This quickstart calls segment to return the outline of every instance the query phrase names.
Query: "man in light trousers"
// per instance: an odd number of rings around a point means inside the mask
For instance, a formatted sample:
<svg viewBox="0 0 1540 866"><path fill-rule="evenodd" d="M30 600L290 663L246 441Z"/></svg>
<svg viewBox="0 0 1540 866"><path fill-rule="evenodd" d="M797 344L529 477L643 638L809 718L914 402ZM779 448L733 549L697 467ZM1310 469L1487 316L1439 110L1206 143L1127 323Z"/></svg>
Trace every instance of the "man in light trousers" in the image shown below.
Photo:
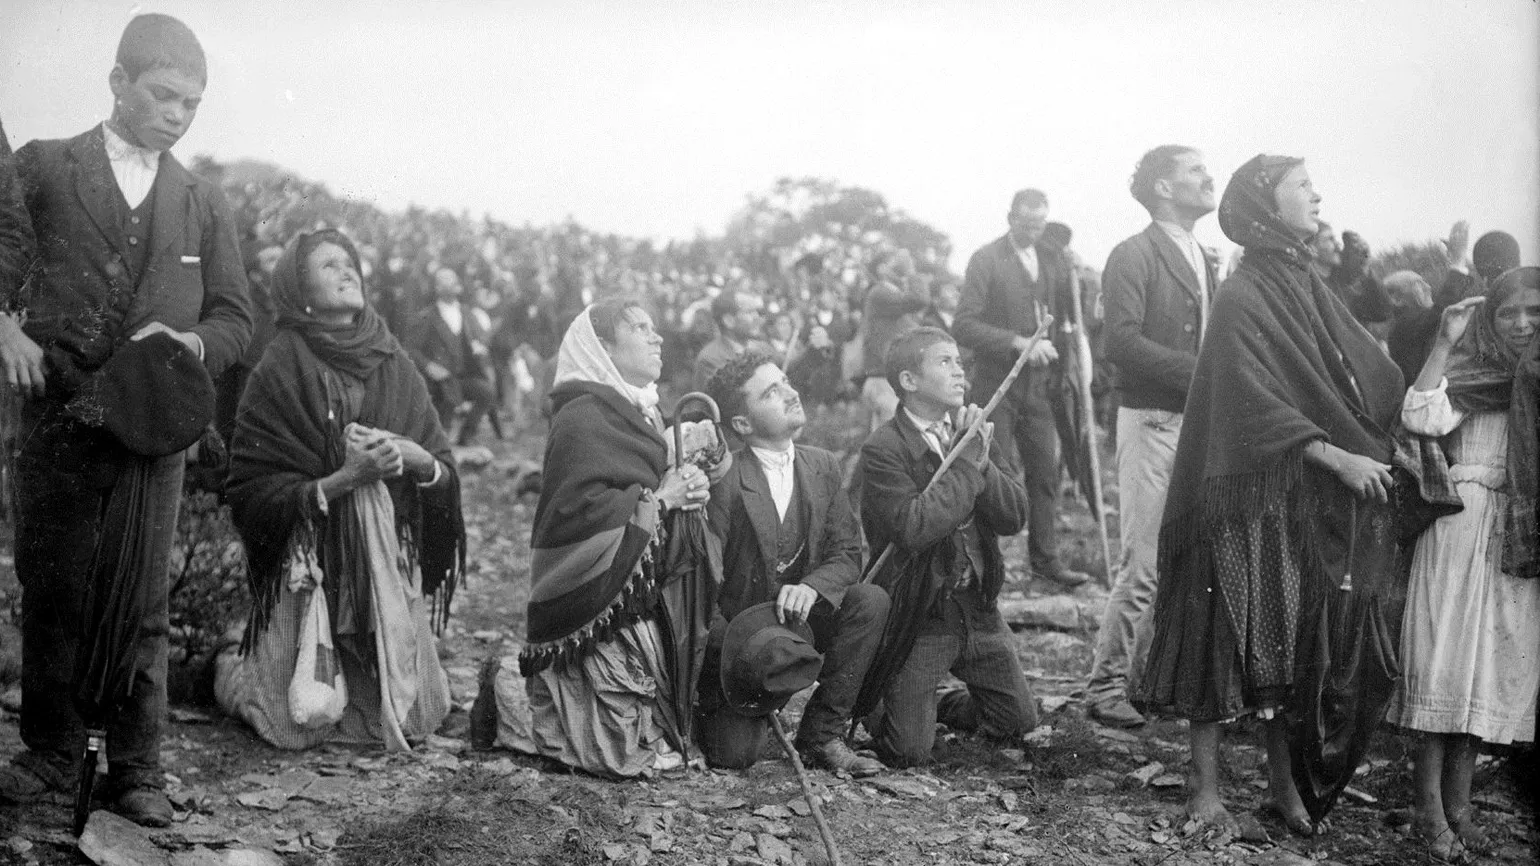
<svg viewBox="0 0 1540 866"><path fill-rule="evenodd" d="M1107 358L1115 367L1119 401L1116 454L1122 551L1114 587L1104 612L1085 700L1092 719L1117 727L1139 727L1145 719L1127 700L1130 682L1143 667L1150 639L1150 615L1156 590L1158 537L1187 396L1210 300L1217 285L1215 269L1192 233L1196 221L1216 208L1215 186L1199 151L1180 145L1163 145L1144 154L1130 183L1131 193L1150 213L1152 224L1112 250L1103 277Z"/></svg>

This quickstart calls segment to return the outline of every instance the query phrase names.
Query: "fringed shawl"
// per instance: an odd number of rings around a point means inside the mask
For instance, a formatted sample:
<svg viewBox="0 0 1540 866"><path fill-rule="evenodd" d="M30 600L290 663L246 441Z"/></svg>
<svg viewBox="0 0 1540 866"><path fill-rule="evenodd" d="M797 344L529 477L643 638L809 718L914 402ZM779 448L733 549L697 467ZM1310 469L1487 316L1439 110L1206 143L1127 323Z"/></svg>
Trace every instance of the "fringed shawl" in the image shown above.
<svg viewBox="0 0 1540 866"><path fill-rule="evenodd" d="M1293 590L1269 586L1278 621L1262 625L1290 636L1301 599L1284 597L1321 584L1354 528L1380 520L1351 519L1353 494L1344 486L1303 464L1304 445L1319 438L1352 453L1391 463L1395 449L1391 434L1405 387L1400 371L1308 264L1308 251L1272 211L1272 188L1296 161L1260 157L1239 169L1226 190L1220 225L1247 251L1239 268L1217 292L1187 400L1159 542L1158 567L1161 577L1148 670L1135 705L1195 718L1221 718L1241 708L1232 702L1252 687L1230 679L1231 670L1250 671L1257 658L1246 622L1231 622L1251 601L1247 597L1225 598L1225 584L1280 580L1284 572L1299 575ZM1292 557L1274 576L1230 574L1216 547L1219 538L1246 526L1284 546L1264 555ZM1286 673L1294 649L1269 645L1265 652Z"/></svg>
<svg viewBox="0 0 1540 866"><path fill-rule="evenodd" d="M266 625L283 579L290 550L310 548L321 562L337 634L367 631L369 619L369 581L351 497L335 499L324 516L317 505L316 481L339 469L344 463L344 429L351 421L410 438L439 459L448 478L428 489L408 477L388 481L403 549L420 567L423 594L434 596L433 621L438 628L446 621L452 594L465 569L465 537L458 478L446 437L433 410L424 381L404 349L390 337L393 352L373 365L361 383L361 404L353 417L344 398L344 375L320 359L297 329L281 328L254 371L241 400L234 437L227 497L247 550L249 579L254 601L247 641L249 647Z"/></svg>
<svg viewBox="0 0 1540 866"><path fill-rule="evenodd" d="M577 659L622 627L645 617L654 609L661 566L655 561L662 544L658 504L653 495L667 467L665 439L637 406L607 385L576 380L557 386L550 395L555 408L544 463L544 481L532 531L532 591L528 608L526 645L520 656L521 672L527 677L550 666Z"/></svg>

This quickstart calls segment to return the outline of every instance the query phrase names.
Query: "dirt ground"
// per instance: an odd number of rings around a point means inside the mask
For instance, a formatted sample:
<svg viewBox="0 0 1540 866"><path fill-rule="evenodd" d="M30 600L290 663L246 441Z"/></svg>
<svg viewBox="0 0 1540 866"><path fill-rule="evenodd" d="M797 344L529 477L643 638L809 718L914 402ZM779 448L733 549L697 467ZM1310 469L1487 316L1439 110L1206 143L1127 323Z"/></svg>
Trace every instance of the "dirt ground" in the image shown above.
<svg viewBox="0 0 1540 866"><path fill-rule="evenodd" d="M441 647L457 707L440 733L409 754L329 747L305 754L275 751L210 706L174 706L163 756L178 821L167 831L137 833L150 863L415 864L715 864L723 866L819 864L829 862L795 775L784 757L773 751L748 772L689 771L641 782L604 782L508 752L475 752L468 747L468 714L482 660L522 634L533 496L515 496L507 467L515 457L538 454L538 441L496 445L492 465L464 472L472 565ZM1238 723L1224 748L1225 797L1244 825L1244 838L1217 837L1185 823L1181 812L1187 756L1183 726L1165 721L1128 733L1088 723L1077 694L1091 657L1094 616L1081 616L1074 626L1018 630L1018 654L1046 709L1043 727L1014 749L949 735L940 740L935 766L858 781L813 771L813 784L845 864L1391 864L1432 862L1406 830L1411 785L1408 741L1387 730L1319 839L1294 838L1266 809L1266 779L1256 731ZM1503 751L1482 757L1475 800L1493 845L1481 863L1538 863L1534 802L1523 784L1537 769L1532 752ZM0 863L69 864L89 862L68 832L67 805L0 808ZM1101 556L1084 507L1066 497L1061 541L1070 564L1101 573ZM12 684L0 704L0 756L19 750L15 720L19 692ZM1024 582L1017 566L1007 590L1034 599L1049 590ZM1103 590L1091 585L1075 593L1081 610L1097 611ZM16 594L7 555L0 585L13 610ZM1008 562L1021 562L1020 540L1012 543ZM799 701L782 715L794 726Z"/></svg>

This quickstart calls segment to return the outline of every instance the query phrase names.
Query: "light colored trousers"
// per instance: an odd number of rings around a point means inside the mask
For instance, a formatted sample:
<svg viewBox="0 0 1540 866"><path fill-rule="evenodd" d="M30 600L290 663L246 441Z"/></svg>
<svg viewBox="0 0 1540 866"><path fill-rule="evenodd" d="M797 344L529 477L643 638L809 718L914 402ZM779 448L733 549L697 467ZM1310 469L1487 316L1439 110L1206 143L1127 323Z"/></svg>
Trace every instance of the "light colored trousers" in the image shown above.
<svg viewBox="0 0 1540 866"><path fill-rule="evenodd" d="M1131 683L1144 667L1151 638L1153 603L1156 591L1158 538L1182 421L1181 413L1150 409L1118 409L1116 462L1119 486L1119 510L1122 553L1115 584L1103 614L1085 700L1089 707L1126 699Z"/></svg>

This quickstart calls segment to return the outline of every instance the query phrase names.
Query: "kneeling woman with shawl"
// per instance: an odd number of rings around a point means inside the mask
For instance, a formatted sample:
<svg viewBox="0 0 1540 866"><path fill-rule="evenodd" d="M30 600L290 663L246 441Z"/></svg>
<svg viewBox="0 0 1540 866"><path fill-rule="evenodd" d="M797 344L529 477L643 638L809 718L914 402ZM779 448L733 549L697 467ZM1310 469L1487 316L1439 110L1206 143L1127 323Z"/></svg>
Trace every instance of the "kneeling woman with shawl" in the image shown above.
<svg viewBox="0 0 1540 866"><path fill-rule="evenodd" d="M659 622L659 579L665 572L662 516L672 509L700 509L709 499L709 479L693 464L671 470L655 384L661 369L661 338L639 303L609 298L587 309L575 319L562 340L551 398L554 408L532 538L532 595L528 606L527 643L520 656L531 712L533 750L569 766L607 777L636 777L681 765L691 747L682 734L690 720L674 718L674 683Z"/></svg>
<svg viewBox="0 0 1540 866"><path fill-rule="evenodd" d="M278 330L242 395L232 446L228 499L247 550L253 607L241 655L222 655L216 677L220 705L277 747L299 749L330 741L377 743L399 750L435 731L449 710L448 680L437 658L433 624L446 618L449 600L464 563L464 533L457 476L446 439L415 364L363 298L358 251L343 234L328 229L299 236L289 244L273 278ZM335 683L339 667L342 688L324 712L304 697ZM330 615L304 627L322 601ZM315 651L317 634L336 651Z"/></svg>
<svg viewBox="0 0 1540 866"><path fill-rule="evenodd" d="M1356 589L1374 593L1393 578L1399 546L1389 501L1394 424L1405 385L1400 372L1312 267L1307 242L1316 232L1319 198L1300 159L1258 155L1236 171L1223 195L1218 217L1225 235L1244 248L1244 260L1215 296L1188 399L1159 541L1159 579L1152 646L1133 702L1143 710L1189 718L1194 775L1188 807L1191 817L1234 829L1218 793L1219 722L1252 712L1268 719L1269 792L1275 809L1293 832L1309 835L1314 829L1290 771L1289 743L1281 713L1294 680L1301 621L1322 606L1350 569Z"/></svg>

